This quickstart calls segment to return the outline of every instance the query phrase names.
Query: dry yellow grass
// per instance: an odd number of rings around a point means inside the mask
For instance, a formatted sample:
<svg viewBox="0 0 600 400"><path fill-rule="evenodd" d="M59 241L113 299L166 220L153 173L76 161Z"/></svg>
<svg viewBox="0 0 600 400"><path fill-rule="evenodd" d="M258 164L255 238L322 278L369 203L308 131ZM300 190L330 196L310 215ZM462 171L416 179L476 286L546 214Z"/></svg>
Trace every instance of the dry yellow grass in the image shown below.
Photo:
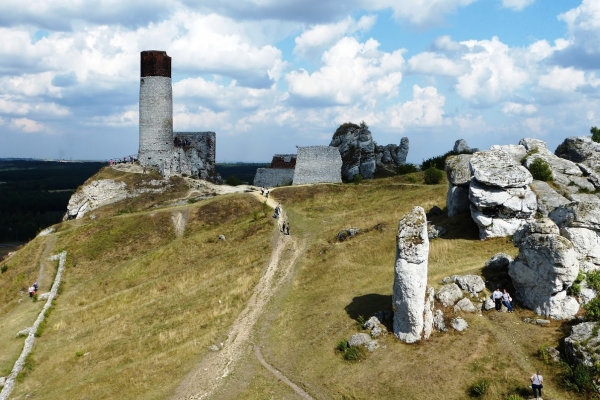
<svg viewBox="0 0 600 400"><path fill-rule="evenodd" d="M63 248L69 251L64 290L58 299L44 335L35 343L35 369L17 386L14 396L17 400L32 392L35 398L104 399L167 399L188 371L202 358L210 344L223 342L232 322L244 307L271 253L273 229L271 215L263 216L260 203L248 195L230 195L176 208L151 208L152 201L168 204L166 195L157 200L148 197L103 208L97 212L98 219L61 223L54 251ZM395 239L399 219L416 204L426 208L445 205L446 186L405 185L405 178L387 178L356 185L320 185L274 189L272 195L282 203L291 223L291 233L306 247L288 281L284 282L256 329L254 342L260 345L265 359L317 399L384 399L466 399L468 387L483 378L492 383L484 399L504 399L527 388L527 376L537 367L545 371L547 397L565 399L577 398L559 389L556 367L543 365L535 354L542 343L557 343L563 333L558 322L545 327L522 324L520 319L532 313L520 309L514 314L464 315L471 327L464 333L435 334L431 340L414 345L405 345L389 335L379 341L382 347L358 363L345 362L334 349L338 341L360 331L356 321L360 315L368 317L378 310L391 309ZM517 254L508 239L480 241L475 227L468 214L452 218L436 217L433 222L448 229L447 235L430 243L429 283L437 288L444 275L481 272L484 262L497 251ZM292 391L267 373L253 356L242 361L215 398L281 399L296 398ZM43 250L43 243L37 239L18 253L11 277L36 273L28 267ZM183 237L176 237L171 218L173 210L184 210L189 217ZM363 233L340 244L334 237L341 228L359 227ZM14 307L7 307L0 317L3 324ZM124 206L132 206L134 213L117 215ZM2 279L0 291L15 284ZM103 170L101 177L123 173ZM227 241L216 239L222 233Z"/></svg>

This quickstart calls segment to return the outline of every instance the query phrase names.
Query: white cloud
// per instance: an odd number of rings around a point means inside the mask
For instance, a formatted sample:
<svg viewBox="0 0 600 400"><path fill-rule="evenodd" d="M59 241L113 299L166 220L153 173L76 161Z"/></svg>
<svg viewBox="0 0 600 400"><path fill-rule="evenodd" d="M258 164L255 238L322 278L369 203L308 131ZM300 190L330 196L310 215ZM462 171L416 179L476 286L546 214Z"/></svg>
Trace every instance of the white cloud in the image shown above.
<svg viewBox="0 0 600 400"><path fill-rule="evenodd" d="M506 97L524 85L528 79L528 74L517 66L516 62L511 56L509 47L500 41L496 36L490 40L472 40L461 42L469 51L461 57L469 64L468 72L459 77L455 86L457 93L462 97L478 104L490 104Z"/></svg>
<svg viewBox="0 0 600 400"><path fill-rule="evenodd" d="M407 62L409 71L413 73L428 74L437 75L458 76L466 72L467 63L462 63L462 65L439 54L431 52L424 52L411 57Z"/></svg>
<svg viewBox="0 0 600 400"><path fill-rule="evenodd" d="M563 14L559 15L559 19L564 21L567 25L572 41L589 53L596 53L600 52L600 42L596 39L600 33L600 3L596 0L583 0L579 6L570 10Z"/></svg>
<svg viewBox="0 0 600 400"><path fill-rule="evenodd" d="M324 101L333 104L350 104L354 102L362 103L396 95L402 78L401 69L405 61L402 56L403 50L397 50L391 53L378 51L379 43L372 38L361 44L354 38L344 37L331 48L325 52L322 58L323 66L317 71L311 74L304 70L292 71L286 75L290 93L300 98Z"/></svg>
<svg viewBox="0 0 600 400"><path fill-rule="evenodd" d="M511 102L506 102L502 108L502 112L507 115L513 115L517 116L524 115L530 115L535 113L539 110L535 105L531 104L523 104Z"/></svg>
<svg viewBox="0 0 600 400"><path fill-rule="evenodd" d="M328 24L316 25L305 31L299 36L295 38L295 43L294 54L309 58L313 58L319 54L324 49L331 46L340 39L346 35L350 35L356 32L364 32L370 30L376 21L376 16L369 15L361 17L359 22L348 16L343 20L336 23Z"/></svg>
<svg viewBox="0 0 600 400"><path fill-rule="evenodd" d="M443 108L445 101L445 97L437 92L436 87L426 87L422 88L417 85L413 85L413 100L408 101L391 108L388 110L389 118L389 126L403 130L412 127L428 127L444 125L450 123L444 116L444 112Z"/></svg>
<svg viewBox="0 0 600 400"><path fill-rule="evenodd" d="M45 126L33 120L26 118L12 118L10 125L14 128L26 133L32 133L41 131L46 130Z"/></svg>
<svg viewBox="0 0 600 400"><path fill-rule="evenodd" d="M502 0L502 7L510 9L514 11L521 11L526 7L534 3L536 1L534 0Z"/></svg>
<svg viewBox="0 0 600 400"><path fill-rule="evenodd" d="M553 67L548 73L540 77L538 83L540 87L565 92L574 92L578 87L582 86L586 83L585 72L577 70L572 67L567 68Z"/></svg>
<svg viewBox="0 0 600 400"><path fill-rule="evenodd" d="M373 7L380 8L388 7L392 8L395 18L406 21L413 26L421 29L430 28L442 24L446 15L456 12L459 7L466 6L477 0L375 0L370 2Z"/></svg>
<svg viewBox="0 0 600 400"><path fill-rule="evenodd" d="M474 116L470 114L466 114L464 115L460 115L453 118L453 123L457 125L460 129L461 133L481 133L490 129L488 127L482 115L478 115Z"/></svg>

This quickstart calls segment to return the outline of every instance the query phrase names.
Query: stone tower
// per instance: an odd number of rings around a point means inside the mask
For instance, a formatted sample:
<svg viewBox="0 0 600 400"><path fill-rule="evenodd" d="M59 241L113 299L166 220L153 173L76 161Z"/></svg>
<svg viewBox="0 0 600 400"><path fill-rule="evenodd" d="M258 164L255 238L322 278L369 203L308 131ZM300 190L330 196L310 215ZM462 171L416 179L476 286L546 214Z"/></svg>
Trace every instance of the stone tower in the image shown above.
<svg viewBox="0 0 600 400"><path fill-rule="evenodd" d="M165 167L165 161L169 159L174 148L173 137L173 111L171 69L171 59L165 51L141 51L141 68L139 110L139 147L138 160L143 167L155 167L162 171Z"/></svg>

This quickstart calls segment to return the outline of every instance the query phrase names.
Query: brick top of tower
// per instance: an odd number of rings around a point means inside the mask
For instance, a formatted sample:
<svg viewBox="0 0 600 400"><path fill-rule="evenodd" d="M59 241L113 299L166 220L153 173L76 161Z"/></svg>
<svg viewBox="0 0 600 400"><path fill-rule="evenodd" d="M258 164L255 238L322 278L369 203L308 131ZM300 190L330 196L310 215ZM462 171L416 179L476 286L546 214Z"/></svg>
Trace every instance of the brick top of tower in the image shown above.
<svg viewBox="0 0 600 400"><path fill-rule="evenodd" d="M168 77L171 78L171 59L165 51L148 50L150 51L141 51L141 77L154 76Z"/></svg>

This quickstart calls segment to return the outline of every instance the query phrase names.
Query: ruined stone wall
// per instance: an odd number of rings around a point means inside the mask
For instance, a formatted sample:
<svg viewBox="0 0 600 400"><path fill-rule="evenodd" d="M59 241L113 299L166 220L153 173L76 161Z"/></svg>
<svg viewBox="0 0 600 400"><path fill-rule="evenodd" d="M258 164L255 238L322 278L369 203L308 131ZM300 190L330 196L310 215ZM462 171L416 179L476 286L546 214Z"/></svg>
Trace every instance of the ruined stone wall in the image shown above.
<svg viewBox="0 0 600 400"><path fill-rule="evenodd" d="M297 158L296 154L277 154L273 156L271 164L271 168L286 168L291 169L295 168Z"/></svg>
<svg viewBox="0 0 600 400"><path fill-rule="evenodd" d="M306 147L298 147L297 158L293 182L293 185L317 183L342 183L341 177L342 159L338 148L327 146L308 146Z"/></svg>
<svg viewBox="0 0 600 400"><path fill-rule="evenodd" d="M139 147L138 158L141 165L147 167L155 167L160 169L164 167L164 160L168 158L173 149L173 116L171 70L171 59L164 51L142 51L141 56L140 90L139 107Z"/></svg>
<svg viewBox="0 0 600 400"><path fill-rule="evenodd" d="M171 158L172 162L172 168L171 173L184 174L206 180L214 180L217 174L215 168L216 136L216 132L175 132L173 139L174 150Z"/></svg>
<svg viewBox="0 0 600 400"><path fill-rule="evenodd" d="M258 168L255 175L253 185L263 187L269 187L282 186L289 185L293 181L295 172L294 169L286 168Z"/></svg>

